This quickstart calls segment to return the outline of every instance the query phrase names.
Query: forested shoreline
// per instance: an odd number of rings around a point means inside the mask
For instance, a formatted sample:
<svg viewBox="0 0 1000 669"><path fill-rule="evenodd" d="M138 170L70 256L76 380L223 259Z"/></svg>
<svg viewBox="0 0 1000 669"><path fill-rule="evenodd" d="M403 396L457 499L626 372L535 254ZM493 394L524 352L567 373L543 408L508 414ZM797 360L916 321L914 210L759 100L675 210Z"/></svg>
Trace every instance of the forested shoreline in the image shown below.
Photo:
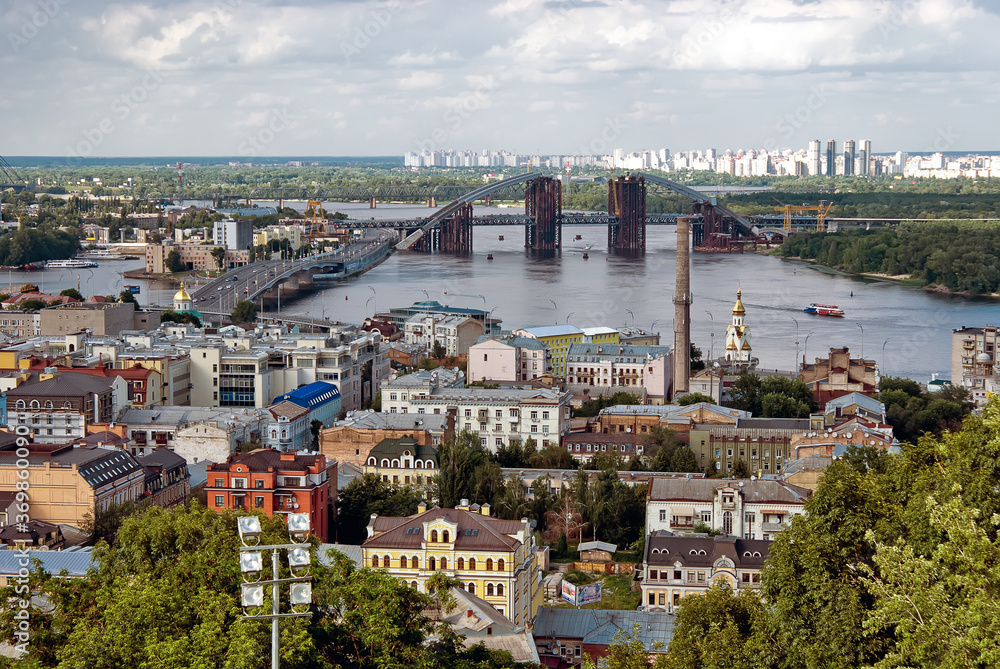
<svg viewBox="0 0 1000 669"><path fill-rule="evenodd" d="M795 233L786 240L777 253L783 257L809 260L847 272L862 274L907 275L920 285L942 286L952 292L986 295L1000 292L1000 223L976 221L941 223L908 223L892 229L846 231L835 233Z"/></svg>

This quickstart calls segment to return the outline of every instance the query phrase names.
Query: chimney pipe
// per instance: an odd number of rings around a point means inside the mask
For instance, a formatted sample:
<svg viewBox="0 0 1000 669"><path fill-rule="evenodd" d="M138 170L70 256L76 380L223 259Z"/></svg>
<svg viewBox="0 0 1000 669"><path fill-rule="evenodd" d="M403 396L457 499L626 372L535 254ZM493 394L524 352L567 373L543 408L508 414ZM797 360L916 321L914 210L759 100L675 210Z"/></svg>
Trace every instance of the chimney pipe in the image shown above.
<svg viewBox="0 0 1000 669"><path fill-rule="evenodd" d="M687 393L689 389L690 367L690 307L692 300L690 289L690 222L688 217L678 217L677 222L677 242L675 292L673 300L675 306L674 329L674 372L673 376L674 398Z"/></svg>

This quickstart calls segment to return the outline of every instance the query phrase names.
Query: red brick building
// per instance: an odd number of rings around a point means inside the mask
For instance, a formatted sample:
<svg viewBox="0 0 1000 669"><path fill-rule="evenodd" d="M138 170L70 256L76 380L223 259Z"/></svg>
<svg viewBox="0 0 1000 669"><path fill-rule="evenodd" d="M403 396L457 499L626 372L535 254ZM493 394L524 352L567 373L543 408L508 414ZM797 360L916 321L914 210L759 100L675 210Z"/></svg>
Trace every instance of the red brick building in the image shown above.
<svg viewBox="0 0 1000 669"><path fill-rule="evenodd" d="M302 454L265 449L258 449L248 453L234 453L224 462L208 465L206 487L208 507L220 512L230 509L253 511L262 510L268 515L296 513L309 513L312 532L323 542L329 542L331 519L336 500L337 478L337 461L328 461L323 454Z"/></svg>

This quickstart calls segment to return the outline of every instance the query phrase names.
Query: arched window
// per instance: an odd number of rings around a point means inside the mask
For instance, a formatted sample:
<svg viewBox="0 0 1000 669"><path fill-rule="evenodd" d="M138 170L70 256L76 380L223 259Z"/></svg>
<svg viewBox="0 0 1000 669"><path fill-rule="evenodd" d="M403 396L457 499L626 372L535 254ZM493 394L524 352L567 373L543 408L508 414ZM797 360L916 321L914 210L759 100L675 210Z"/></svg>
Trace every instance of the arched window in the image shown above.
<svg viewBox="0 0 1000 669"><path fill-rule="evenodd" d="M381 462L381 466L384 468L388 468L389 466L389 460L384 458L383 458Z"/></svg>
<svg viewBox="0 0 1000 669"><path fill-rule="evenodd" d="M470 558L469 561L469 570L476 570L476 562L475 558Z"/></svg>
<svg viewBox="0 0 1000 669"><path fill-rule="evenodd" d="M419 557L415 556L412 559L412 568L415 569L419 569L420 567L420 561Z"/></svg>
<svg viewBox="0 0 1000 669"><path fill-rule="evenodd" d="M369 466L377 466L377 462L376 458L372 457L373 458L369 458L368 462Z"/></svg>
<svg viewBox="0 0 1000 669"><path fill-rule="evenodd" d="M486 587L486 594L489 598L494 596L494 586L492 583L488 583Z"/></svg>
<svg viewBox="0 0 1000 669"><path fill-rule="evenodd" d="M468 585L468 592L471 594L475 595L476 592L476 588L475 583L470 582Z"/></svg>
<svg viewBox="0 0 1000 669"><path fill-rule="evenodd" d="M464 570L465 566L465 563L464 558L458 558L457 561L457 569L460 570Z"/></svg>
<svg viewBox="0 0 1000 669"><path fill-rule="evenodd" d="M505 567L505 563L504 559L499 559L497 565L498 570L500 571L504 571Z"/></svg>
<svg viewBox="0 0 1000 669"><path fill-rule="evenodd" d="M21 409L25 408L25 401L23 400L17 400L16 405L17 409Z"/></svg>
<svg viewBox="0 0 1000 669"><path fill-rule="evenodd" d="M378 568L379 566L379 559L377 555L373 555L372 558L372 567L374 568Z"/></svg>
<svg viewBox="0 0 1000 669"><path fill-rule="evenodd" d="M501 582L501 584L497 584L497 587L496 592L497 596L504 596L504 586Z"/></svg>
<svg viewBox="0 0 1000 669"><path fill-rule="evenodd" d="M421 467L422 469L422 461L417 460L416 463L416 468L420 469Z"/></svg>
<svg viewBox="0 0 1000 669"><path fill-rule="evenodd" d="M51 409L53 408L53 404L51 400L47 400L45 403L45 408L47 409Z"/></svg>
<svg viewBox="0 0 1000 669"><path fill-rule="evenodd" d="M449 543L450 537L449 531L444 529L443 533L442 540L445 543Z"/></svg>
<svg viewBox="0 0 1000 669"><path fill-rule="evenodd" d="M446 556L441 558L440 567L442 570L446 570L448 568L447 564L447 560Z"/></svg>
<svg viewBox="0 0 1000 669"><path fill-rule="evenodd" d="M401 556L400 559L400 568L404 569L407 568L407 557L405 556Z"/></svg>
<svg viewBox="0 0 1000 669"><path fill-rule="evenodd" d="M485 570L488 571L492 571L493 569L493 562L492 558L488 558L486 561L486 565Z"/></svg>
<svg viewBox="0 0 1000 669"><path fill-rule="evenodd" d="M433 571L435 571L436 565L436 561L434 557L430 557L428 560L428 570Z"/></svg>
<svg viewBox="0 0 1000 669"><path fill-rule="evenodd" d="M411 587L413 587L415 589L419 588L418 587L418 585L417 581L412 581L411 583Z"/></svg>
<svg viewBox="0 0 1000 669"><path fill-rule="evenodd" d="M437 530L432 530L431 532L431 536L430 540L433 544L434 543L438 542L438 534Z"/></svg>
<svg viewBox="0 0 1000 669"><path fill-rule="evenodd" d="M40 407L38 400L31 400L30 404L30 408L36 409Z"/></svg>
<svg viewBox="0 0 1000 669"><path fill-rule="evenodd" d="M386 554L383 558L383 567L387 569L390 568L390 556Z"/></svg>
<svg viewBox="0 0 1000 669"><path fill-rule="evenodd" d="M64 404L63 408L66 409L72 409L72 405L71 402L67 401Z"/></svg>

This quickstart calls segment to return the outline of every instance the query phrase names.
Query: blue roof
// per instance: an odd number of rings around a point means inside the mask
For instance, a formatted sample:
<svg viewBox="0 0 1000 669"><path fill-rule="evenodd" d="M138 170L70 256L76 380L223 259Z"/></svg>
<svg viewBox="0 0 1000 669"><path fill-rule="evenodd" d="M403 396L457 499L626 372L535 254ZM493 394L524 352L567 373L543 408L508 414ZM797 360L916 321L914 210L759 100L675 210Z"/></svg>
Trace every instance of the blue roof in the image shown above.
<svg viewBox="0 0 1000 669"><path fill-rule="evenodd" d="M71 549L58 551L27 550L28 557L33 559L37 558L41 563L42 567L48 574L57 575L65 569L70 577L81 577L85 575L92 565L92 554L89 547L83 550L77 549ZM13 550L0 550L0 575L16 575L21 567L18 562L19 556L19 551Z"/></svg>
<svg viewBox="0 0 1000 669"><path fill-rule="evenodd" d="M276 397L273 402L275 405L283 401L287 401L302 407L312 409L340 399L340 392L336 385L323 381L318 381L303 386L283 395Z"/></svg>

